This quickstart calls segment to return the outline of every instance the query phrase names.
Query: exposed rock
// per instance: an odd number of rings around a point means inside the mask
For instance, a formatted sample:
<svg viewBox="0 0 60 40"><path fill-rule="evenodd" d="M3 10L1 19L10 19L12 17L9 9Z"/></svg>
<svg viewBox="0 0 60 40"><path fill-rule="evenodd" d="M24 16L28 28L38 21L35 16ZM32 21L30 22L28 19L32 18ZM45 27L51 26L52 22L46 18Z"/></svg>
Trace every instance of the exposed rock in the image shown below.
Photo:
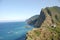
<svg viewBox="0 0 60 40"><path fill-rule="evenodd" d="M39 16L40 15L37 15L33 16L30 18L25 21L30 25L34 25L37 20Z"/></svg>

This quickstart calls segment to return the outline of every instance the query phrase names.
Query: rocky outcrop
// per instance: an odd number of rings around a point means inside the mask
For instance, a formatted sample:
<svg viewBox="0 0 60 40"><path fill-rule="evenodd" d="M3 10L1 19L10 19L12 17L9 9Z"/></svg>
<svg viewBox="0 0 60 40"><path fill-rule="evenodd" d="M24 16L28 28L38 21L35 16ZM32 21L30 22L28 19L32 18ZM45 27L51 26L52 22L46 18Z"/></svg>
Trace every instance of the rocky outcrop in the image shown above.
<svg viewBox="0 0 60 40"><path fill-rule="evenodd" d="M34 25L37 20L39 16L40 15L35 15L30 18L25 21L30 25Z"/></svg>
<svg viewBox="0 0 60 40"><path fill-rule="evenodd" d="M33 23L34 26L38 28L33 28L33 30L29 31L26 36L27 36L27 39L25 40L60 40L60 7L55 6L53 7L48 7L44 9L42 9L39 16L36 21L33 22L35 23L32 22L29 24Z"/></svg>
<svg viewBox="0 0 60 40"><path fill-rule="evenodd" d="M59 14L60 10L59 12L60 8L56 6L54 7L49 7L51 8L48 7L44 9L42 9L39 16L37 15L30 18L29 19L27 23L35 26L36 27L41 27L43 23L46 24L42 26L48 25L46 26L50 26L50 25L55 23L55 24L59 21L60 23L60 12Z"/></svg>

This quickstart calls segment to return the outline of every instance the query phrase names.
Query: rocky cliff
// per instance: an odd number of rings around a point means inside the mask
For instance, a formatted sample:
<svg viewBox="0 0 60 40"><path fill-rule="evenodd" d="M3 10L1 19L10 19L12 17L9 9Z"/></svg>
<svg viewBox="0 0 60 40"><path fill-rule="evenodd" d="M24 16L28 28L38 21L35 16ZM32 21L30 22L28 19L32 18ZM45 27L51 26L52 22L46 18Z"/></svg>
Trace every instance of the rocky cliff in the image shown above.
<svg viewBox="0 0 60 40"><path fill-rule="evenodd" d="M40 14L37 18L33 20L34 22L35 23L31 22L30 23L31 24L32 24L37 28L33 28L33 30L29 31L27 34L27 39L25 40L60 40L60 7L55 6L53 7L47 7L41 10ZM36 21L35 22L35 20L36 20ZM28 24L29 24L29 23L28 23Z"/></svg>
<svg viewBox="0 0 60 40"><path fill-rule="evenodd" d="M30 18L25 21L30 25L34 25L36 22L39 16L40 15L35 15Z"/></svg>

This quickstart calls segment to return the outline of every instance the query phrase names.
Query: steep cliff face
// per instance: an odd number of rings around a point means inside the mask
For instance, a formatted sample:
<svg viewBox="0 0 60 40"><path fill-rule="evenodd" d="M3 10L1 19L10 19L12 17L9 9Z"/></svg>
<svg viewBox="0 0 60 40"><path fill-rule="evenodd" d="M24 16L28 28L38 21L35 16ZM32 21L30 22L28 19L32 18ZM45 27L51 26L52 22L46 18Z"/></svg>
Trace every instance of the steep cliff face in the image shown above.
<svg viewBox="0 0 60 40"><path fill-rule="evenodd" d="M42 9L38 18L37 17L37 22L36 20L34 24L32 24L36 27L40 27L38 28L33 28L33 30L29 31L27 34L27 39L25 40L60 40L60 7L55 6L53 7L48 7L44 9ZM32 23L32 22L31 21L31 23Z"/></svg>
<svg viewBox="0 0 60 40"><path fill-rule="evenodd" d="M30 18L25 21L30 25L34 25L37 20L39 16L40 15L35 15Z"/></svg>
<svg viewBox="0 0 60 40"><path fill-rule="evenodd" d="M44 9L42 9L39 16L37 17L36 15L34 18L34 16L29 19L30 21L29 21L26 23L31 24L35 26L35 27L39 27L47 25L48 26L52 25L53 24L60 24L60 8L56 6L54 7L49 7L51 8L48 7ZM31 19L35 19L33 20L31 22L31 20ZM46 25L41 25L44 24Z"/></svg>

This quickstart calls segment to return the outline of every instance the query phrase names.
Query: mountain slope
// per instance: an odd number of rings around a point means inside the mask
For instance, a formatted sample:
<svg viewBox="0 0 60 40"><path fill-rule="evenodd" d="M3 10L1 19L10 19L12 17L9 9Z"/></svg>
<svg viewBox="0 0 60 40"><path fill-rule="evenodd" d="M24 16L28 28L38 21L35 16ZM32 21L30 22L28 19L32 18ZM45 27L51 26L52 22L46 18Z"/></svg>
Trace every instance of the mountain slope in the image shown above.
<svg viewBox="0 0 60 40"><path fill-rule="evenodd" d="M37 20L39 16L40 15L35 15L25 21L27 22L27 23L31 25L34 25Z"/></svg>
<svg viewBox="0 0 60 40"><path fill-rule="evenodd" d="M44 9L42 9L38 18L36 22L35 20L34 26L39 27L37 28L33 28L33 30L29 31L27 34L27 39L25 40L60 40L60 7L55 6L53 7L48 7ZM31 23L33 23L32 21Z"/></svg>

